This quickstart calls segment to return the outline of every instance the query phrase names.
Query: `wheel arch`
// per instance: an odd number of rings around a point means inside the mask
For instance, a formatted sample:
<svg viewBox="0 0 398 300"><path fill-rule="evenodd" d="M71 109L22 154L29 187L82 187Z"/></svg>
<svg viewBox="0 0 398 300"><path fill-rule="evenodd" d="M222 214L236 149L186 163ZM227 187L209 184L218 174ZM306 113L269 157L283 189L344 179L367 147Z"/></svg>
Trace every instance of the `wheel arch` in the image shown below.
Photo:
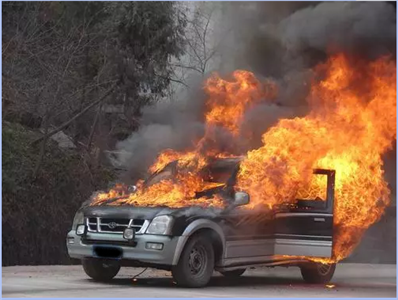
<svg viewBox="0 0 398 300"><path fill-rule="evenodd" d="M216 223L210 220L206 219L197 219L188 225L183 232L177 243L174 255L172 264L177 265L180 258L182 252L188 240L194 235L202 233L208 233L211 237L213 248L215 252L215 261L216 265L222 260L225 247L225 236L221 227Z"/></svg>

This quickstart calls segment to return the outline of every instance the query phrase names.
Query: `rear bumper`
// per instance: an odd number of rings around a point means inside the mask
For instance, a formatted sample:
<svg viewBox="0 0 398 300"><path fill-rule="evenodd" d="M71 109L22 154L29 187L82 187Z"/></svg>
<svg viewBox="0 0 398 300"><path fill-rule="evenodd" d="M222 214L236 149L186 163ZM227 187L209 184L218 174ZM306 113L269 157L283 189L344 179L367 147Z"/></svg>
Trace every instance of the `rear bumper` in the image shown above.
<svg viewBox="0 0 398 300"><path fill-rule="evenodd" d="M76 259L91 258L93 257L100 258L95 252L95 247L109 247L118 248L122 253L119 259L124 260L131 260L143 263L165 265L172 265L176 263L176 259L175 257L177 245L179 240L184 239L184 237L173 237L157 235L137 235L133 245L125 245L126 239L125 241L121 235L98 233L88 233L86 239L83 240L80 236L77 236L74 230L73 230L68 233L66 242L69 256ZM151 243L163 243L163 249L159 250L147 249L146 246L148 242Z"/></svg>

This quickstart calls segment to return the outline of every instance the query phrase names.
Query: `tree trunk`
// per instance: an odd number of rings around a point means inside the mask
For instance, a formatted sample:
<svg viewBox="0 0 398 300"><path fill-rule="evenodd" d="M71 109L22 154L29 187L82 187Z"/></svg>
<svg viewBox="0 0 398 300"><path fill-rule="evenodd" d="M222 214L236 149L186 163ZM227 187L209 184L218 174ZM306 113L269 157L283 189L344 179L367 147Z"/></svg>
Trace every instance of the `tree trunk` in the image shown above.
<svg viewBox="0 0 398 300"><path fill-rule="evenodd" d="M93 139L93 137L95 133L99 117L100 113L101 113L102 105L99 105L98 108L98 110L93 123L89 137L87 144L87 151L90 153L91 144Z"/></svg>

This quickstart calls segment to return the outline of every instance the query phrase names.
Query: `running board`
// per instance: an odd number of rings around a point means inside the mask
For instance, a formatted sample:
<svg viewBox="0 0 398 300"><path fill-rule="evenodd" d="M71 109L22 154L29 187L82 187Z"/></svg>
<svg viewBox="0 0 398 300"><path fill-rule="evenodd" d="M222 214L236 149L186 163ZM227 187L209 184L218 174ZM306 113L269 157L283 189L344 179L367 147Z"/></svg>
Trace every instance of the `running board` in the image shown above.
<svg viewBox="0 0 398 300"><path fill-rule="evenodd" d="M233 265L222 267L224 266L216 267L215 268L216 271L230 271L238 269L246 268L265 267L271 267L285 265L289 265L296 266L303 263L308 262L308 260L304 259L286 259L288 260L284 260L265 262L258 263L242 264Z"/></svg>

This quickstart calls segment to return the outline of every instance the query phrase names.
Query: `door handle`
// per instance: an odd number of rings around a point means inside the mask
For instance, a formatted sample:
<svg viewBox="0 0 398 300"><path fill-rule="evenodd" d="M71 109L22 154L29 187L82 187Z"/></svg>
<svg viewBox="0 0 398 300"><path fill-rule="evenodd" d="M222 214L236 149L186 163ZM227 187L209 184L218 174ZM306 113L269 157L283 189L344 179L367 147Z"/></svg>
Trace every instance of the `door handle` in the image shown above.
<svg viewBox="0 0 398 300"><path fill-rule="evenodd" d="M314 218L314 221L317 222L325 222L325 218Z"/></svg>

